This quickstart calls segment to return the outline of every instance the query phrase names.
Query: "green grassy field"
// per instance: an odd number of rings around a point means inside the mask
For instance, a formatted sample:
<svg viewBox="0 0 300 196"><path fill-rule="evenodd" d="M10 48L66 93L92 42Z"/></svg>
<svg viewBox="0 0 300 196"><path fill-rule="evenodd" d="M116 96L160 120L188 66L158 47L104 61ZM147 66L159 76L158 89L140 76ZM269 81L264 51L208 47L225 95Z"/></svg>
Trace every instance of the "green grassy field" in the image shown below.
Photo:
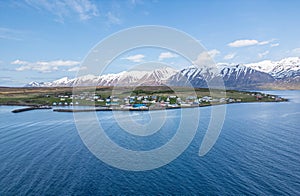
<svg viewBox="0 0 300 196"><path fill-rule="evenodd" d="M197 88L195 89L183 87L172 87L172 88L165 86L140 86L138 87L99 87L95 88L89 87L83 87L77 88L74 94L92 94L99 97L99 99L105 99L112 95L121 99L130 96L152 96L154 95L159 97L163 100L172 95L185 99L189 96L197 95L198 99L205 96L211 96L213 99L228 98L239 100L239 102L254 102L259 101L266 102L275 101L274 95L264 95L257 101L256 92L251 92L231 90L210 90L206 88ZM0 105L51 105L54 103L65 102L70 103L74 100L69 96L73 94L73 88L69 87L53 88L14 88L0 87ZM82 99L82 100L77 99L80 105L96 105L98 106L105 105L105 102L98 102L100 101ZM68 96L68 98L60 98L63 96ZM284 98L280 101L286 101Z"/></svg>

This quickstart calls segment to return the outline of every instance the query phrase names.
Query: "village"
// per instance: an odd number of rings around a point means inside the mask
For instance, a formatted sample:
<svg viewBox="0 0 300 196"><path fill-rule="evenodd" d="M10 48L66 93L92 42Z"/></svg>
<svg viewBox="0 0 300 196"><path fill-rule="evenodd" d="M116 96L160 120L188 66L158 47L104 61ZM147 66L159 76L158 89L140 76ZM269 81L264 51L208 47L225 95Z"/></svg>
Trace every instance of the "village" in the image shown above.
<svg viewBox="0 0 300 196"><path fill-rule="evenodd" d="M272 95L265 94L261 93L247 93L248 98L246 99L241 98L223 97L215 98L211 96L189 96L181 97L174 95L134 95L122 97L116 96L111 95L106 97L95 93L83 92L77 95L67 95L61 94L56 96L57 100L52 103L52 106L90 106L103 107L111 109L122 109L126 110L135 109L139 110L148 109L170 108L187 107L192 107L212 105L233 103L240 102L263 101L282 101L282 98Z"/></svg>

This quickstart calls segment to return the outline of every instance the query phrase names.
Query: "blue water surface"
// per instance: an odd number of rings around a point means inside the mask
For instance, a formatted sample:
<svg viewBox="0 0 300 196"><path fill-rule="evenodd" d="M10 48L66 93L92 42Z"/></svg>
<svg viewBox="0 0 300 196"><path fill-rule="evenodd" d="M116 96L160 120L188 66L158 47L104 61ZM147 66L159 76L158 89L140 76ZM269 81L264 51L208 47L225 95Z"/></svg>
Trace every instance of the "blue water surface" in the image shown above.
<svg viewBox="0 0 300 196"><path fill-rule="evenodd" d="M108 195L124 194L128 195L189 194L216 194L220 195L247 194L270 195L278 194L293 195L300 195L300 91L273 91L268 93L276 94L289 98L290 102L276 103L251 103L231 104L227 105L227 114L221 134L212 150L203 157L198 156L199 148L210 119L210 107L198 108L201 114L198 131L189 147L174 161L158 169L138 172L121 170L110 166L95 157L86 147L77 132L72 113L56 113L50 110L38 110L19 113L10 113L17 107L5 106L0 106L0 195ZM148 137L135 137L123 131L114 120L112 112L98 112L97 115L109 137L121 146L131 149L148 150L159 147L173 137L180 121L180 110L169 110L166 123L159 132ZM149 114L145 112L133 112L132 115L141 123L145 123L149 118Z"/></svg>

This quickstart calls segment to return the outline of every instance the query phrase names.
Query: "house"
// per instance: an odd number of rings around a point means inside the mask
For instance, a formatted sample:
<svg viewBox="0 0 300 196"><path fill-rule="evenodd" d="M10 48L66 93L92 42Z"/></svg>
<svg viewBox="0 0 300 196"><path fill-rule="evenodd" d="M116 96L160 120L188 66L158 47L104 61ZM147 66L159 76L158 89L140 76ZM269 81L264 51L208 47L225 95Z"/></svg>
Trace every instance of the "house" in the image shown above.
<svg viewBox="0 0 300 196"><path fill-rule="evenodd" d="M201 101L206 102L210 102L212 99L213 98L209 96L206 96L202 97Z"/></svg>
<svg viewBox="0 0 300 196"><path fill-rule="evenodd" d="M119 102L119 98L118 97L114 97L110 100L113 102Z"/></svg>
<svg viewBox="0 0 300 196"><path fill-rule="evenodd" d="M150 103L150 101L146 99L141 102L145 104Z"/></svg>
<svg viewBox="0 0 300 196"><path fill-rule="evenodd" d="M231 103L235 102L235 99L230 98L229 97L228 102Z"/></svg>
<svg viewBox="0 0 300 196"><path fill-rule="evenodd" d="M197 101L197 97L195 96L189 96L187 97L186 98L186 102L187 102L192 104L196 99Z"/></svg>
<svg viewBox="0 0 300 196"><path fill-rule="evenodd" d="M129 103L134 103L135 101L135 97L130 97L129 99Z"/></svg>
<svg viewBox="0 0 300 196"><path fill-rule="evenodd" d="M261 94L256 94L256 100L261 100L263 97Z"/></svg>
<svg viewBox="0 0 300 196"><path fill-rule="evenodd" d="M226 101L226 99L224 98L220 98L219 102L220 100L220 103L225 103Z"/></svg>

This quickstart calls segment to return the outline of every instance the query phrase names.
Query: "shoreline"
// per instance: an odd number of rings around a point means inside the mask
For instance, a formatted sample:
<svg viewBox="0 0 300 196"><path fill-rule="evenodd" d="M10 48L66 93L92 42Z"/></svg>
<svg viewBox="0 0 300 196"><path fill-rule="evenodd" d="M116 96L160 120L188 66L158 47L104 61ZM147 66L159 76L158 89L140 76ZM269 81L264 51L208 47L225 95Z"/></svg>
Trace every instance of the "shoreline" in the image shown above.
<svg viewBox="0 0 300 196"><path fill-rule="evenodd" d="M282 101L252 101L246 102L248 101L240 102L222 103L206 104L193 106L193 105L189 106L165 107L155 107L135 108L122 108L117 107L113 108L105 107L97 107L89 105L90 106L86 105L75 106L78 107L94 107L92 108L87 108L83 109L77 108L62 108L63 106L60 108L56 108L56 109L50 106L32 105L25 105L19 104L21 105L13 104L12 105L6 104L0 104L0 106L24 106L24 108L20 108L12 110L11 112L14 113L26 112L26 111L46 109L48 110L53 109L52 111L55 112L75 113L80 112L90 112L111 111L122 111L126 112L131 111L147 111L168 110L178 109L193 108L205 107L223 105L229 104L248 103L274 103L287 102L290 100L286 99Z"/></svg>

